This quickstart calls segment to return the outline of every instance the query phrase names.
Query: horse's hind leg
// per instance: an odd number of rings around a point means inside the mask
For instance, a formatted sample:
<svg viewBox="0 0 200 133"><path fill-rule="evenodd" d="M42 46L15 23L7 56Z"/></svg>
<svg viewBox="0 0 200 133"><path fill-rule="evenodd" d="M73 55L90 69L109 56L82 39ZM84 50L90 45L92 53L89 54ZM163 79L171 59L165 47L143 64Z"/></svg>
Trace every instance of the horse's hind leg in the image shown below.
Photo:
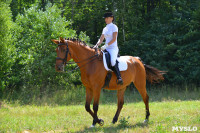
<svg viewBox="0 0 200 133"><path fill-rule="evenodd" d="M118 118L122 108L123 108L124 100L124 93L126 89L127 88L122 89L117 91L118 103L118 107L115 115L112 122L113 124L117 122Z"/></svg>
<svg viewBox="0 0 200 133"><path fill-rule="evenodd" d="M135 82L134 83L135 86L138 90L142 97L145 104L146 110L146 117L144 122L147 122L149 118L150 114L149 109L149 97L146 90L146 79L144 78L140 79L142 78L137 77Z"/></svg>

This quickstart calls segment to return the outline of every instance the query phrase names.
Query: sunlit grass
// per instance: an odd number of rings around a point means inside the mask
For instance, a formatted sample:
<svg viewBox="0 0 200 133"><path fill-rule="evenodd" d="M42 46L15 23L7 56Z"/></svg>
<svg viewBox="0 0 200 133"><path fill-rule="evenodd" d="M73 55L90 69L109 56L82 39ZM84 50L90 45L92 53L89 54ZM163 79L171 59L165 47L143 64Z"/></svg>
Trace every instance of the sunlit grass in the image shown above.
<svg viewBox="0 0 200 133"><path fill-rule="evenodd" d="M92 119L90 115L85 111L84 105L55 106L42 106L26 105L22 106L5 103L2 104L2 108L0 110L0 132L20 132L24 131L35 132L46 132L50 131L61 132L172 132L172 126L194 126L198 127L198 132L200 129L200 101L196 100L197 101L176 101L154 102L150 102L150 110L151 114L149 124L142 124L145 117L145 111L143 102L133 103L129 103L125 104L120 116L118 120L125 120L128 124L124 126L120 125L124 123L117 122L114 126L111 122L117 108L116 104L104 104L100 105L98 114L100 118L104 120L105 124L102 128L98 125L93 129L88 128L92 123Z"/></svg>
<svg viewBox="0 0 200 133"><path fill-rule="evenodd" d="M41 96L28 97L27 92L19 96L17 95L4 95L4 98L1 100L2 104L0 110L0 132L25 132L23 131L32 132L102 132L140 132L138 133L145 132L172 132L172 126L194 126L198 127L198 132L200 129L200 89L198 88L181 89L164 86L148 90L148 92L150 99L150 120L148 125L143 123L145 116L145 106L140 95L136 89L126 91L125 96L125 103L119 118L119 120L114 126L111 122L115 114L117 107L117 95L116 91L112 91L102 90L100 100L100 104L98 114L99 118L103 119L106 124L102 127L97 125L95 129L90 129L92 122L92 118L85 110L84 103L85 105L85 89L82 87L63 90L63 89L50 93L45 93Z"/></svg>

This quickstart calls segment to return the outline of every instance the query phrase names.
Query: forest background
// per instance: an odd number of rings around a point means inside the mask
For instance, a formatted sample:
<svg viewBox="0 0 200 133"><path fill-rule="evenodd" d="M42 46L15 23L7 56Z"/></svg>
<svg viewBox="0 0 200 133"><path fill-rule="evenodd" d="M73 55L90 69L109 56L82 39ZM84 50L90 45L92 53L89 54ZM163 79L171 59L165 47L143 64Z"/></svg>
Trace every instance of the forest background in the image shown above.
<svg viewBox="0 0 200 133"><path fill-rule="evenodd" d="M120 51L120 55L127 55L138 56L147 64L168 72L165 76L165 80L159 84L155 85L147 85L147 90L158 89L162 86L175 86L175 89L181 90L189 87L189 90L198 89L200 85L200 6L200 0L1 0L0 3L0 99L5 99L9 101L18 100L23 103L29 103L45 97L50 97L57 94L58 100L63 91L68 93L64 97L69 99L73 97L74 92L84 92L80 77L80 71L69 73L58 73L55 71L56 45L51 42L51 39L57 39L60 37L77 37L85 41L88 45L92 46L96 44L102 32L103 27L105 27L105 23L102 17L105 12L112 11L115 16L115 22L119 29L118 42ZM76 65L69 65L65 70L73 69ZM132 84L129 88L130 90L134 89ZM67 103L65 99L63 103ZM55 93L60 90L60 93Z"/></svg>

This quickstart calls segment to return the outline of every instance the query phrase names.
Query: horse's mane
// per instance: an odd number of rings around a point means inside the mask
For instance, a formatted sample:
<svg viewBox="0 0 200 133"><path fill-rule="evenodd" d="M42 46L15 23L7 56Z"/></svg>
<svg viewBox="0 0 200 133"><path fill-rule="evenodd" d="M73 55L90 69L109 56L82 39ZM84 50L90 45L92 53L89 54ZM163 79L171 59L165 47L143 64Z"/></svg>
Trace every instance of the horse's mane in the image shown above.
<svg viewBox="0 0 200 133"><path fill-rule="evenodd" d="M73 42L77 41L79 44L83 44L84 46L88 46L85 41L80 40L82 39L76 38L68 38L65 40L73 41Z"/></svg>
<svg viewBox="0 0 200 133"><path fill-rule="evenodd" d="M74 41L72 42L77 42L78 44L78 45L86 47L90 49L90 50L95 49L93 47L95 46L90 46L85 43L87 42L80 40L82 39L76 38L68 38L66 39L65 37L65 40Z"/></svg>

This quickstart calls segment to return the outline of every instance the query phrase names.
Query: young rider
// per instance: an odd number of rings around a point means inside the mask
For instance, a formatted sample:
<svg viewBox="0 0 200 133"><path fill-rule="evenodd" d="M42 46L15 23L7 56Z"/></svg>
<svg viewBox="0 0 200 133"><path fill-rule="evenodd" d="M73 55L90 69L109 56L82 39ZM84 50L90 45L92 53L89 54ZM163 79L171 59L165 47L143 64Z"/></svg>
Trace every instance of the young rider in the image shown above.
<svg viewBox="0 0 200 133"><path fill-rule="evenodd" d="M108 12L104 14L105 21L107 25L106 26L103 30L102 34L99 40L95 46L94 48L100 46L103 41L105 37L106 40L105 45L101 47L102 50L106 50L105 49L110 53L111 59L112 70L114 71L116 75L118 80L117 83L117 84L121 84L121 85L123 84L123 80L122 80L118 66L118 63L116 63L117 56L119 51L117 43L118 29L118 27L114 24L113 23L114 19L114 15L110 12Z"/></svg>

